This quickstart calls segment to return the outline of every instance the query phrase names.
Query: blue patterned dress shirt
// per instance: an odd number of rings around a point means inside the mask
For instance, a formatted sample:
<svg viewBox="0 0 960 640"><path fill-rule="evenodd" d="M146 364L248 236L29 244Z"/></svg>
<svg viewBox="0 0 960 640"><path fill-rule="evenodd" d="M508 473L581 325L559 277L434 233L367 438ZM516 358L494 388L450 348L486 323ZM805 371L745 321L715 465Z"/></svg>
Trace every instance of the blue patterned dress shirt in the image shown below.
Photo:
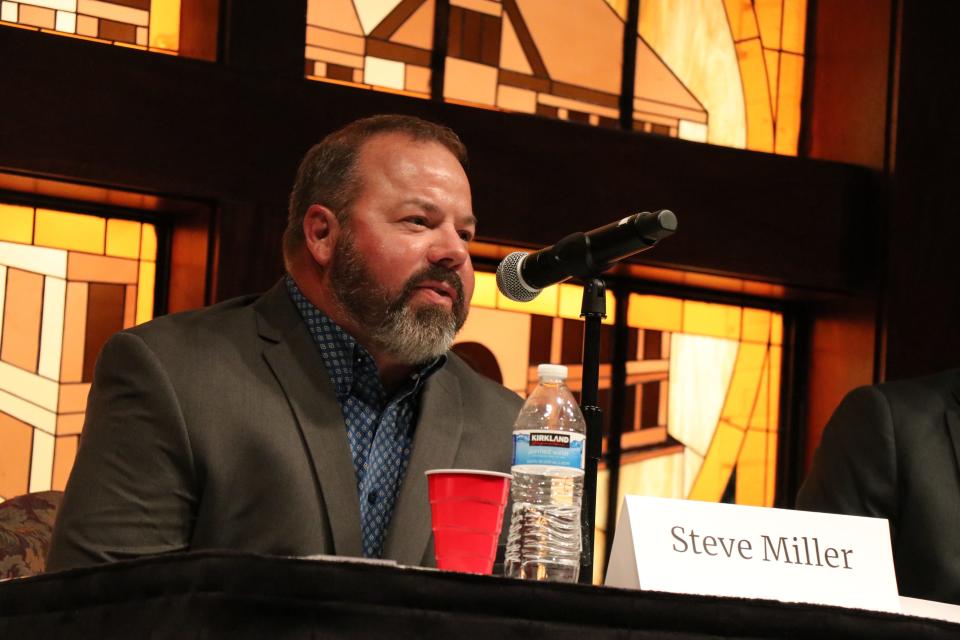
<svg viewBox="0 0 960 640"><path fill-rule="evenodd" d="M361 522L362 548L365 557L378 558L382 555L384 539L410 458L413 434L423 388L427 378L443 365L446 357L442 356L425 366L402 385L392 397L388 398L379 376L377 365L365 348L353 337L306 299L293 280L288 275L286 282L289 293L314 339L330 377L345 422L348 441L356 474Z"/></svg>

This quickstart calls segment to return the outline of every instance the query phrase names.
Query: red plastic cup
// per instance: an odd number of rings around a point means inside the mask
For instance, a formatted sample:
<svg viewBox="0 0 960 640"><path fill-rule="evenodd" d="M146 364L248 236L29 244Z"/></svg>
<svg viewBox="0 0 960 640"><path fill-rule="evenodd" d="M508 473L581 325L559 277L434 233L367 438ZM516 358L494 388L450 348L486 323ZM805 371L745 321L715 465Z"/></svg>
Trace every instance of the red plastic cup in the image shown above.
<svg viewBox="0 0 960 640"><path fill-rule="evenodd" d="M511 479L509 474L489 471L458 469L441 469L426 471L430 503L436 560L438 569L489 575L492 571Z"/></svg>

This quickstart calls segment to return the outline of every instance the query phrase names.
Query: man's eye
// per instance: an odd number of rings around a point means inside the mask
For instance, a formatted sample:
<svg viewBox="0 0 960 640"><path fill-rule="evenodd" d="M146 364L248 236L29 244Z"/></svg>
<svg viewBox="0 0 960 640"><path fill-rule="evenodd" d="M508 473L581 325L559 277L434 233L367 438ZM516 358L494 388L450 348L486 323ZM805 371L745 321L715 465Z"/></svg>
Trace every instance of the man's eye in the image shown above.
<svg viewBox="0 0 960 640"><path fill-rule="evenodd" d="M458 233L460 237L463 241L468 242L472 241L473 235L471 232L467 231L462 231Z"/></svg>
<svg viewBox="0 0 960 640"><path fill-rule="evenodd" d="M428 226L428 221L425 217L421 216L412 216L405 219L408 223L419 226Z"/></svg>

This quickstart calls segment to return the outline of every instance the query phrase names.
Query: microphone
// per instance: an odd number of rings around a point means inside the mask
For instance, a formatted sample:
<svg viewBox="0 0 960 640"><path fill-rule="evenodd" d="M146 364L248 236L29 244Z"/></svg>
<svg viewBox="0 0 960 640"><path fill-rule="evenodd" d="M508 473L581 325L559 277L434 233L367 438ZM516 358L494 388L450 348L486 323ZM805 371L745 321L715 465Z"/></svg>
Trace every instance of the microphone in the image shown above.
<svg viewBox="0 0 960 640"><path fill-rule="evenodd" d="M665 209L654 212L641 212L587 232L576 232L560 240L554 245L531 253L515 252L508 255L499 264L496 275L498 290L512 300L522 302L533 300L543 288L573 278L591 278L605 271L621 260L653 247L659 240L672 234L677 228L677 217L670 211Z"/></svg>

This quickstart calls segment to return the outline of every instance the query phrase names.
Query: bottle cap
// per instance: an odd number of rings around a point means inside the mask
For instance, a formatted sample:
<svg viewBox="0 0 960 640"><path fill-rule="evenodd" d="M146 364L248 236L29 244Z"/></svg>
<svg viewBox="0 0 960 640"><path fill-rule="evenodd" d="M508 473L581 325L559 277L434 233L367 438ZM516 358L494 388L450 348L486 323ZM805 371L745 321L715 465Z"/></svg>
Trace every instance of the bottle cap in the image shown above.
<svg viewBox="0 0 960 640"><path fill-rule="evenodd" d="M537 371L538 377L542 379L547 378L566 380L568 373L568 369L566 365L552 364L540 364Z"/></svg>

